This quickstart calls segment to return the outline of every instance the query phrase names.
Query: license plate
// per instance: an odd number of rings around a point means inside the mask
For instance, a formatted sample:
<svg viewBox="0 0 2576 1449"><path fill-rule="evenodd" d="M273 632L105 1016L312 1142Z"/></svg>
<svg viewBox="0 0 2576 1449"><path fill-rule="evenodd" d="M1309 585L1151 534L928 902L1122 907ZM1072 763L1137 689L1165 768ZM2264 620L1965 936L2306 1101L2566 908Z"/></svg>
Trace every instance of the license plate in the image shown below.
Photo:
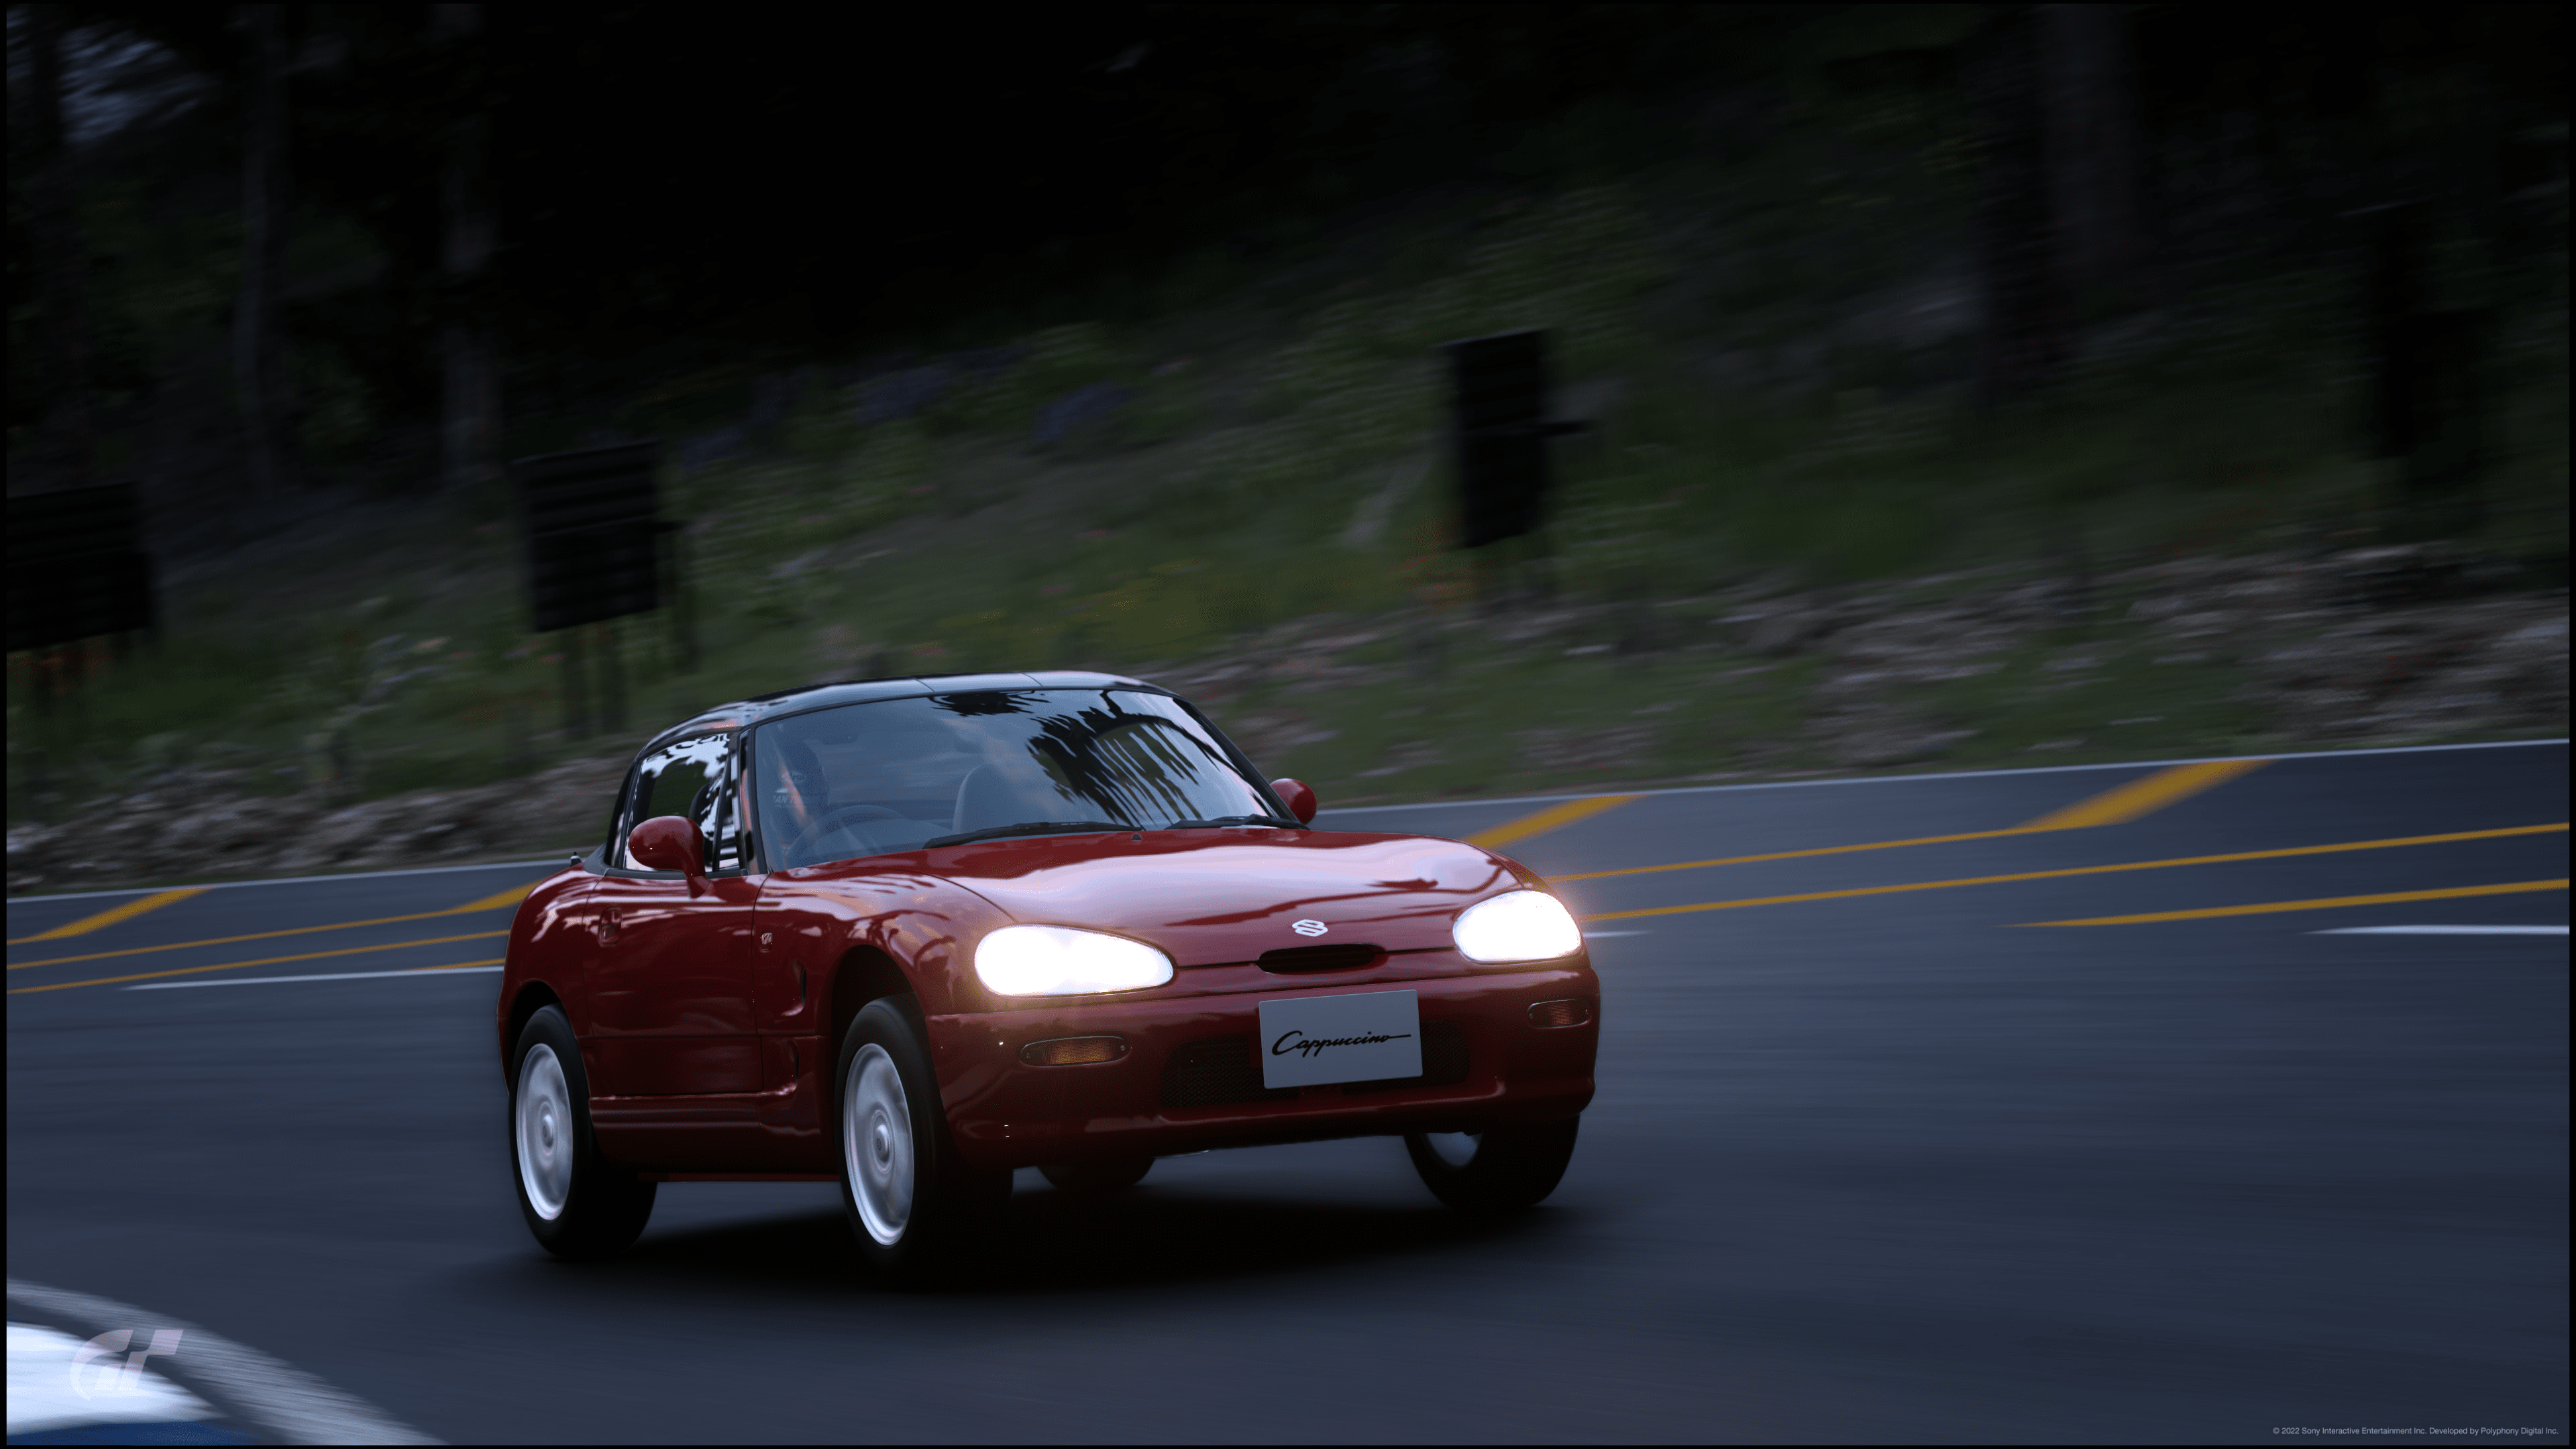
<svg viewBox="0 0 2576 1449"><path fill-rule="evenodd" d="M1415 991L1394 991L1262 1001L1259 1006L1260 1032L1258 1047L1266 1089L1409 1077L1422 1074L1418 1000Z"/></svg>

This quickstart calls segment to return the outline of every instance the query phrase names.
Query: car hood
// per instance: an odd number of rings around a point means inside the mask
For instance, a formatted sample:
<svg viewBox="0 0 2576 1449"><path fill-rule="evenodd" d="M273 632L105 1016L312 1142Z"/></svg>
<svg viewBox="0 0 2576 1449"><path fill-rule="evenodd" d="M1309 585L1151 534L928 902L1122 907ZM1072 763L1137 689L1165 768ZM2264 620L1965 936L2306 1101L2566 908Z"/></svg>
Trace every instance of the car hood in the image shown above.
<svg viewBox="0 0 2576 1449"><path fill-rule="evenodd" d="M1449 948L1451 923L1463 908L1507 888L1540 882L1517 865L1474 845L1431 837L1253 827L1024 838L914 852L919 869L975 891L1021 922L1105 930L1154 942L1183 967L1250 961L1273 949L1364 942L1391 951Z"/></svg>

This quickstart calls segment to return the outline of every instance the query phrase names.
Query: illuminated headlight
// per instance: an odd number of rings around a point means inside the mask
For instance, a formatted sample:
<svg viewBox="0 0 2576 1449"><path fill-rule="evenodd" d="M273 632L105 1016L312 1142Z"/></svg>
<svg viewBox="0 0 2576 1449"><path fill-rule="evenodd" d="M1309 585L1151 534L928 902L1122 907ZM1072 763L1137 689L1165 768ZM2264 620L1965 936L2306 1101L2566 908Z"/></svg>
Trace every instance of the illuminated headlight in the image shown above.
<svg viewBox="0 0 2576 1449"><path fill-rule="evenodd" d="M1496 963L1552 960L1575 954L1582 947L1582 936L1576 921L1559 901L1542 891L1522 889L1494 897L1464 910L1453 925L1453 938L1459 952L1476 963Z"/></svg>
<svg viewBox="0 0 2576 1449"><path fill-rule="evenodd" d="M1006 996L1054 996L1137 990L1166 984L1173 978L1173 964L1162 952L1141 943L1101 933L1052 926L1016 925L998 929L985 936L976 949L975 972L987 989Z"/></svg>

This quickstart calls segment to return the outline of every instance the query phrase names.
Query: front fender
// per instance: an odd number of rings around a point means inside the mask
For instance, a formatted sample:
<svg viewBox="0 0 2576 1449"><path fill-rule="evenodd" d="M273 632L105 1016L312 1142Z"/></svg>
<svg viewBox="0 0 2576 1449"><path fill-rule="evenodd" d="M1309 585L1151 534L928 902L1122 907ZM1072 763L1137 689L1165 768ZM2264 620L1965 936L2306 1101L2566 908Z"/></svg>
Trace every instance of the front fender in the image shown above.
<svg viewBox="0 0 2576 1449"><path fill-rule="evenodd" d="M592 876L584 869L568 868L538 883L520 903L510 931L496 1006L496 1042L505 1079L516 1035L525 1014L519 1009L533 988L540 988L562 1003L577 1036L587 1037L586 969L597 943L588 912Z"/></svg>

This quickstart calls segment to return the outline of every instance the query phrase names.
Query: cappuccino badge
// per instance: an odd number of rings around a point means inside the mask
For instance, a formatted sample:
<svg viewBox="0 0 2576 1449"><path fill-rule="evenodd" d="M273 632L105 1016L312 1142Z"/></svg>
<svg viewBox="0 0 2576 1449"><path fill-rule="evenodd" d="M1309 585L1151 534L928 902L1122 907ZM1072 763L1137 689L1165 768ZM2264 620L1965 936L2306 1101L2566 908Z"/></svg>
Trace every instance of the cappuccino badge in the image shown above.
<svg viewBox="0 0 2576 1449"><path fill-rule="evenodd" d="M1259 1004L1260 1032L1257 1045L1265 1089L1411 1077L1422 1074L1418 1000L1415 991L1403 990L1264 1001Z"/></svg>

